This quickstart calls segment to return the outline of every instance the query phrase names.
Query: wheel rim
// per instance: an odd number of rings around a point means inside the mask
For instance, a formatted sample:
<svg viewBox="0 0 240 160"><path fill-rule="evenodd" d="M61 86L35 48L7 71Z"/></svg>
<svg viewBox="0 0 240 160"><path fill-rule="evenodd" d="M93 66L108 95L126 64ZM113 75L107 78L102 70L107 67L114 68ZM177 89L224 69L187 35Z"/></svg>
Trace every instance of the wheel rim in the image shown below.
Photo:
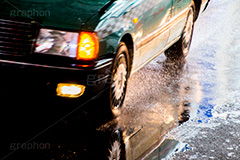
<svg viewBox="0 0 240 160"><path fill-rule="evenodd" d="M125 95L126 84L127 80L127 68L126 59L124 54L121 54L118 59L118 60L115 70L114 68L112 83L112 109L116 109L120 107Z"/></svg>
<svg viewBox="0 0 240 160"><path fill-rule="evenodd" d="M185 28L184 27L183 36L183 52L185 56L188 53L192 38L194 18L193 11L192 7L189 12L188 17Z"/></svg>

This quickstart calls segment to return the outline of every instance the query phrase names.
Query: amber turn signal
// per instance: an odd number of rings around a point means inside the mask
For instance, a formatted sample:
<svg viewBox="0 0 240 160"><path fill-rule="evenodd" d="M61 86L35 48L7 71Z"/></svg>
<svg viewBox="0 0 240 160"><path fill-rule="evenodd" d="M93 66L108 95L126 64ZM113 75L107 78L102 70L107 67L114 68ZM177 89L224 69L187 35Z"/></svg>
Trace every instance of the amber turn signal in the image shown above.
<svg viewBox="0 0 240 160"><path fill-rule="evenodd" d="M83 31L85 32L81 32L78 39L77 57L77 60L91 60L96 59L99 51L99 39L96 33L92 32L87 32Z"/></svg>

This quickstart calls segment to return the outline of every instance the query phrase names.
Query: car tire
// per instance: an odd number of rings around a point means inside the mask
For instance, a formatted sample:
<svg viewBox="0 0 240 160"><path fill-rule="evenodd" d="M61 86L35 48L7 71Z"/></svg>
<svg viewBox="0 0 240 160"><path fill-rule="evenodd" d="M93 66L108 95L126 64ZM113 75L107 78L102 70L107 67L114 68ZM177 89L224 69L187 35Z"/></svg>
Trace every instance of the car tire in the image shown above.
<svg viewBox="0 0 240 160"><path fill-rule="evenodd" d="M121 42L118 47L116 56L113 62L110 87L110 92L109 99L111 110L114 116L118 116L120 113L120 109L122 105L125 98L126 93L127 83L129 75L129 69L128 56L129 54L128 49L125 43L123 42Z"/></svg>
<svg viewBox="0 0 240 160"><path fill-rule="evenodd" d="M129 54L128 49L125 43L121 42L118 46L117 48L115 57L112 63L112 67L107 84L106 88L103 94L104 95L101 99L106 108L101 111L104 111L104 115L110 118L114 118L119 116L120 114L120 109L122 105L125 98L126 91L127 87L127 83L130 72L129 65L130 67L129 58Z"/></svg>
<svg viewBox="0 0 240 160"><path fill-rule="evenodd" d="M194 11L195 6L193 2L188 12L187 20L185 25L180 39L169 48L165 51L165 55L169 60L173 60L176 61L185 59L189 52L190 47L192 39L193 32L194 26Z"/></svg>

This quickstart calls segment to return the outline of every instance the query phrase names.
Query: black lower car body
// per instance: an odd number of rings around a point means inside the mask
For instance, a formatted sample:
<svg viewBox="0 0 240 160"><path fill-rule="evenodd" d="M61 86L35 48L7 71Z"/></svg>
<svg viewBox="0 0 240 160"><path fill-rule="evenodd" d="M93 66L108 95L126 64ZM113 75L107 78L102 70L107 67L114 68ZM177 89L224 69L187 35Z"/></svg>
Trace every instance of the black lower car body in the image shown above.
<svg viewBox="0 0 240 160"><path fill-rule="evenodd" d="M0 95L4 94L5 95L14 96L23 95L34 95L38 96L40 94L56 97L56 89L58 84L61 83L80 84L86 87L85 91L83 95L77 98L69 98L59 97L59 99L73 99L79 103L87 101L91 99L96 96L100 95L104 90L107 90L108 80L111 72L112 58L106 58L93 62L90 64L77 64L70 60L65 57L59 57L48 55L29 55L25 56L13 55L6 55L0 54L0 76L1 74L0 83L1 91Z"/></svg>
<svg viewBox="0 0 240 160"><path fill-rule="evenodd" d="M94 65L77 66L77 64L67 63L67 60L63 61L64 57L56 57L53 59L47 55L38 55L18 56L0 54L0 92L0 97L2 108L2 114L1 119L3 130L3 135L9 138L2 144L6 149L0 155L2 157L10 153L8 146L15 142L24 142L30 139L37 134L48 128L46 131L33 140L35 142L46 142L51 144L51 150L27 151L26 152L21 150L15 154L11 155L10 158L21 157L32 156L36 159L45 159L40 156L45 157L48 152L50 157L53 149L54 156L58 156L59 149L56 147L63 143L72 145L72 142L78 141L79 145L84 145L81 138L82 129L87 136L94 135L91 131L101 124L102 121L105 121L105 116L99 112L109 107L95 102L87 102L94 100L99 100L104 91L108 92L108 80L111 72L112 62L112 58L105 58L94 62ZM56 88L59 83L67 83L80 84L86 86L84 94L77 98L72 98L58 97L56 94ZM84 112L90 110L95 114ZM93 108L99 108L98 112ZM35 158L36 154L40 157ZM54 149L56 149L56 154Z"/></svg>

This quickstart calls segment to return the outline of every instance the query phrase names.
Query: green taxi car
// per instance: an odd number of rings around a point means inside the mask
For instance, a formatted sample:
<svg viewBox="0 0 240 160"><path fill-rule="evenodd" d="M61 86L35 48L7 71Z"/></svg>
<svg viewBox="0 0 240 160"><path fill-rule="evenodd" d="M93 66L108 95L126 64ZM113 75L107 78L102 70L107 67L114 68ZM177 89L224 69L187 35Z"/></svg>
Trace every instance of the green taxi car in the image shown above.
<svg viewBox="0 0 240 160"><path fill-rule="evenodd" d="M6 0L0 2L1 7L0 16L0 68L1 80L7 81L12 80L12 83L18 83L20 79L25 78L33 83L43 83L50 93L63 97L77 98L81 100L101 94L107 95L104 100L109 102L110 109L113 111L117 110L123 103L129 76L135 72L163 52L170 60L181 60L187 56L191 42L194 23L198 16L206 7L209 0L96 0L56 0L52 1L46 0Z"/></svg>

